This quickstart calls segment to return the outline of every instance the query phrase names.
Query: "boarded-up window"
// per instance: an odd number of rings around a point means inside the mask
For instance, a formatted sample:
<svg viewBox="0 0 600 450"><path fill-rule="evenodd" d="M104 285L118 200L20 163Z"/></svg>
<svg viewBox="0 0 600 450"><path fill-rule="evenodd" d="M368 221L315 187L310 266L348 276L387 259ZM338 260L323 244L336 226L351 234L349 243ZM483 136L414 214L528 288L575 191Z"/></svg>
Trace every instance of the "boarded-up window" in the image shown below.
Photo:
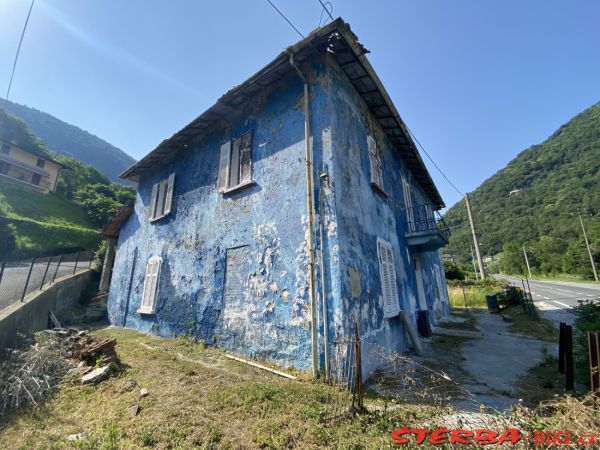
<svg viewBox="0 0 600 450"><path fill-rule="evenodd" d="M224 296L225 304L229 307L242 305L244 300L245 290L249 273L250 263L252 258L249 245L227 249L226 258L226 267Z"/></svg>
<svg viewBox="0 0 600 450"><path fill-rule="evenodd" d="M377 251L379 263L380 277L381 282L384 311L384 318L390 318L399 315L401 310L399 300L393 252L391 244L382 239L378 238L377 243Z"/></svg>
<svg viewBox="0 0 600 450"><path fill-rule="evenodd" d="M172 211L173 197L175 175L173 172L168 178L154 184L152 190L149 208L149 220L154 221L162 218L168 215Z"/></svg>
<svg viewBox="0 0 600 450"><path fill-rule="evenodd" d="M367 140L369 156L370 165L371 185L383 194L385 193L383 185L382 164L382 157L381 150L378 146L375 140L372 136L367 136Z"/></svg>
<svg viewBox="0 0 600 450"><path fill-rule="evenodd" d="M252 132L248 132L241 137L225 143L221 146L219 167L218 180L218 192L224 193L238 189L253 184L252 173Z"/></svg>
<svg viewBox="0 0 600 450"><path fill-rule="evenodd" d="M156 310L156 302L158 295L160 274L162 263L162 258L159 256L153 256L148 260L145 277L141 303L137 313L144 314L154 314Z"/></svg>

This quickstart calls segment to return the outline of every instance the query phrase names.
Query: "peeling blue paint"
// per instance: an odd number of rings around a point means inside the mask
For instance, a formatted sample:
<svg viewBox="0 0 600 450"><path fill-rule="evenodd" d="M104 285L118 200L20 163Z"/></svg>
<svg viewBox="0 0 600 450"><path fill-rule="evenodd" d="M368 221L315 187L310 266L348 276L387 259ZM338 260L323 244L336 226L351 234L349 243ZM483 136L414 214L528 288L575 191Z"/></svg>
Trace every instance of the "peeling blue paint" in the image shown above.
<svg viewBox="0 0 600 450"><path fill-rule="evenodd" d="M304 119L301 103L303 85L294 73L253 101L238 118L211 131L199 142L192 142L169 163L151 169L139 182L134 212L121 230L109 298L109 316L112 323L167 336L187 333L233 351L304 370L310 369L311 351L304 144ZM406 213L403 208L401 174L409 176L405 165L348 82L324 57L303 68L311 75L311 121L316 181L322 168L327 172L328 186L315 185L316 207L324 229L323 260L326 281L330 339L349 335L357 321L366 346L371 342L400 352L410 345L399 318L384 319L376 244L377 236L387 240L393 245L401 304L415 322L417 290L412 255L406 244ZM216 191L220 144L253 130L253 185L227 198ZM226 250L247 245L249 253L243 303L225 304ZM435 289L434 264L444 269L438 252L421 252L427 303L433 323L448 312L446 289L439 299ZM176 172L173 213L152 224L147 218L152 185ZM147 259L158 254L163 260L155 315L141 315L136 312L140 305ZM384 150L383 178L388 198L379 197L370 187L367 135L372 133ZM348 269L357 270L362 288L359 298L352 298ZM366 375L379 364L373 352L366 351L363 360ZM319 322L319 351L323 362L323 322ZM426 197L415 183L415 194L423 203ZM137 256L135 265L130 261L135 251Z"/></svg>

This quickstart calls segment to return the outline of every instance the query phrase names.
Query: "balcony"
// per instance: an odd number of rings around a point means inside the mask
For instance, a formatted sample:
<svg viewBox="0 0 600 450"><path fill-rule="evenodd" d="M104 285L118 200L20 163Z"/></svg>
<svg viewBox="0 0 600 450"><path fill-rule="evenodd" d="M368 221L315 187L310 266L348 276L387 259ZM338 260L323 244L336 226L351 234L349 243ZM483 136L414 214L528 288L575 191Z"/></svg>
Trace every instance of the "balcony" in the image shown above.
<svg viewBox="0 0 600 450"><path fill-rule="evenodd" d="M450 232L449 228L437 211L434 211L429 204L407 208L407 227L406 236L408 245L418 250L425 251L435 251L447 244L450 236Z"/></svg>

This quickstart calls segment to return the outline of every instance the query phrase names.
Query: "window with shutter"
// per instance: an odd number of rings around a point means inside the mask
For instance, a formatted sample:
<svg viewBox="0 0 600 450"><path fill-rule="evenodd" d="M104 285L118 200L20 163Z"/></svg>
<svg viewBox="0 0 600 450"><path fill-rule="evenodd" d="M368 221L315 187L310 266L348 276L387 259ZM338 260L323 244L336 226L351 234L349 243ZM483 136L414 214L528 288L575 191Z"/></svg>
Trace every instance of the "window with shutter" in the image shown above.
<svg viewBox="0 0 600 450"><path fill-rule="evenodd" d="M240 189L253 184L252 173L252 132L248 132L240 138L224 143L221 147L219 169L217 188L219 193L233 193Z"/></svg>
<svg viewBox="0 0 600 450"><path fill-rule="evenodd" d="M145 277L143 291L140 306L137 312L140 314L154 314L156 310L156 303L158 295L159 287L158 285L162 263L162 258L159 256L153 256L148 260Z"/></svg>
<svg viewBox="0 0 600 450"><path fill-rule="evenodd" d="M380 274L384 311L384 317L389 318L397 316L401 312L397 287L396 273L392 248L391 244L382 239L378 238L377 243L377 251L379 262Z"/></svg>
<svg viewBox="0 0 600 450"><path fill-rule="evenodd" d="M168 178L159 182L154 184L153 186L149 208L149 221L155 221L163 218L170 214L173 209L175 175L173 172Z"/></svg>
<svg viewBox="0 0 600 450"><path fill-rule="evenodd" d="M383 186L382 163L382 159L381 150L379 149L375 140L372 136L367 136L367 140L369 156L370 166L371 182L371 186L377 190L381 194L386 195Z"/></svg>
<svg viewBox="0 0 600 450"><path fill-rule="evenodd" d="M406 210L407 218L407 223L409 232L416 232L416 226L415 222L413 205L412 200L412 190L410 185L408 181L404 178L402 178L403 192L405 206Z"/></svg>

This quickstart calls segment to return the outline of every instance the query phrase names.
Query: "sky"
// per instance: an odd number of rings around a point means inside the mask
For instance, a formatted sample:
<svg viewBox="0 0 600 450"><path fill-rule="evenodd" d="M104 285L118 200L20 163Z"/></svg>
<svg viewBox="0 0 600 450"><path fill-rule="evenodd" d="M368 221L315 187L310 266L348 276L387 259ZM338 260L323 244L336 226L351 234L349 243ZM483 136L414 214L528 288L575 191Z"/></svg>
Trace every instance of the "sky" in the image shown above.
<svg viewBox="0 0 600 450"><path fill-rule="evenodd" d="M367 55L407 125L460 192L469 192L529 146L542 142L561 125L600 99L600 2L595 0L422 0L368 1L332 0L333 17L343 17L371 53ZM37 108L99 136L138 159L212 105L226 91L245 80L300 37L265 0L176 0L36 0L22 48L9 100ZM0 0L0 95L4 98L21 32L30 4L30 0ZM305 36L319 25L322 10L318 0L272 0ZM462 197L422 155L448 207Z"/></svg>

